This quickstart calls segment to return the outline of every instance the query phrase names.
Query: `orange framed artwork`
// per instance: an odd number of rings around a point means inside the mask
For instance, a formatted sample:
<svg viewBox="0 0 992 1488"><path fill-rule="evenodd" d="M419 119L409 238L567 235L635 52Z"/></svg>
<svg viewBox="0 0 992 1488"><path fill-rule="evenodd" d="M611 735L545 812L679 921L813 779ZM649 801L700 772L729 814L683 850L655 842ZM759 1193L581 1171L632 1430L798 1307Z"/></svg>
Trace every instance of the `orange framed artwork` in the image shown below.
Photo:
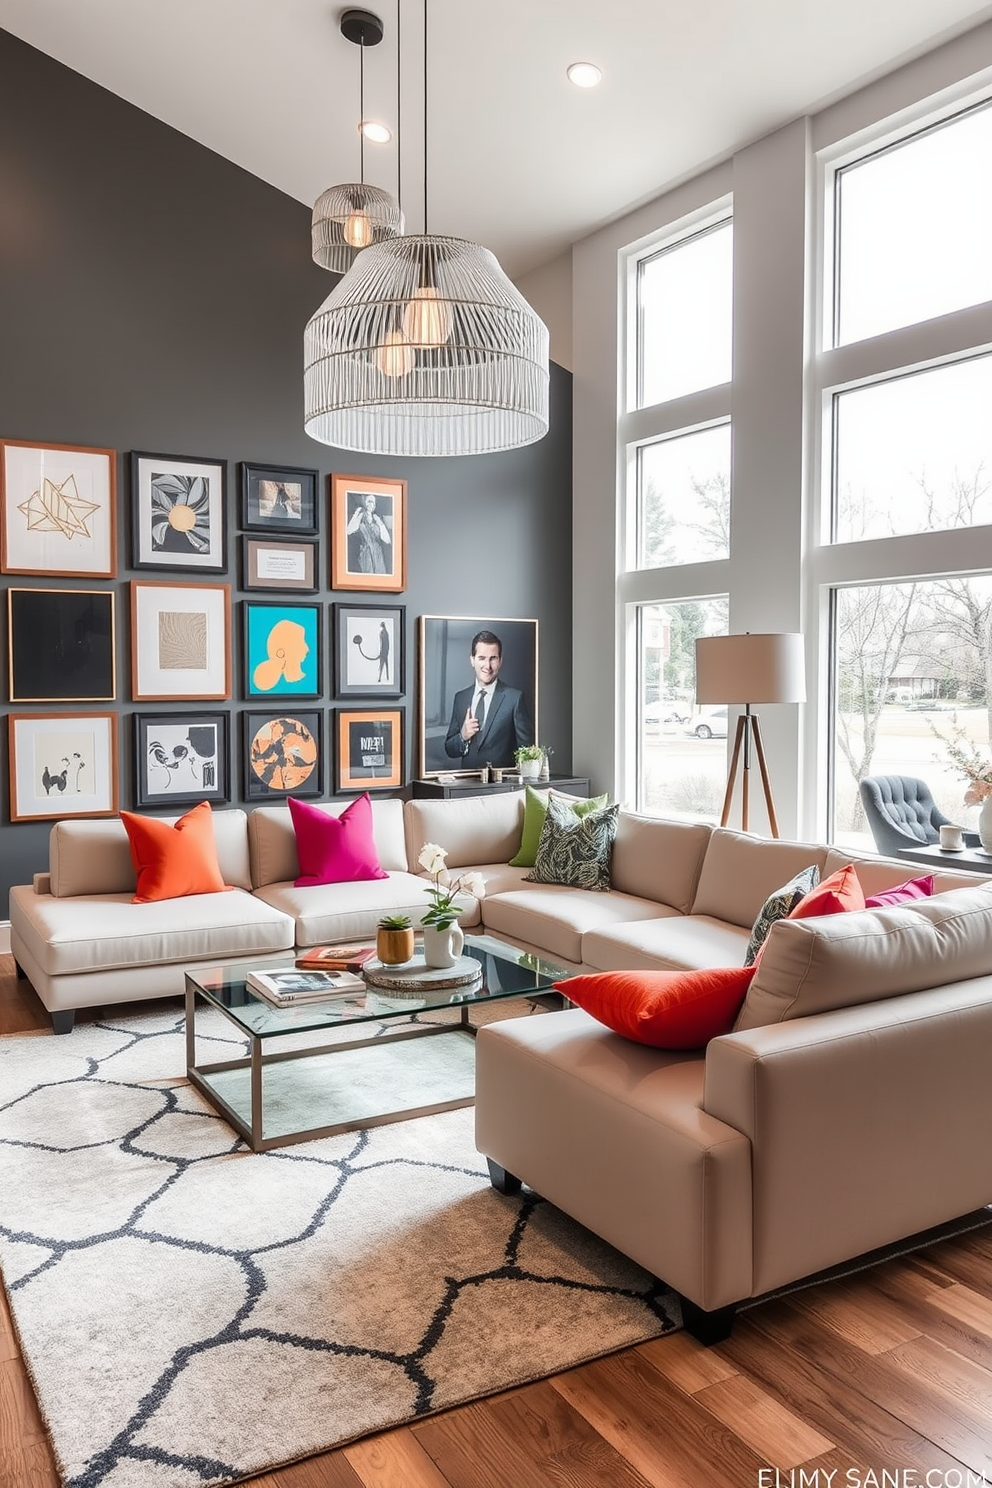
<svg viewBox="0 0 992 1488"><path fill-rule="evenodd" d="M400 593L406 586L407 522L407 481L361 476L331 475L331 588L342 590Z"/></svg>

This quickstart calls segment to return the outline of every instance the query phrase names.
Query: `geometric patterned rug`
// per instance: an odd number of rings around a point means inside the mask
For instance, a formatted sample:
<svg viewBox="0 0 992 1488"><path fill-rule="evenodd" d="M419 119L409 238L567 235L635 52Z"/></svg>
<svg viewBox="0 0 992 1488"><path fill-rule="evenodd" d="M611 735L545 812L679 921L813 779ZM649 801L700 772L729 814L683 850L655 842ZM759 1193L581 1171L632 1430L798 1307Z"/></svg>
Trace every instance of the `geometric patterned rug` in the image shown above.
<svg viewBox="0 0 992 1488"><path fill-rule="evenodd" d="M0 1265L21 1345L64 1482L71 1488L204 1488L278 1466L440 1409L547 1375L678 1327L678 1302L651 1277L534 1195L497 1195L474 1145L471 1107L253 1155L184 1080L183 1018L167 1011L83 1025L69 1035L0 1038ZM240 1047L230 1023L208 1009L196 1025L224 1058ZM464 1049L468 1041L444 1038L423 1044Z"/></svg>

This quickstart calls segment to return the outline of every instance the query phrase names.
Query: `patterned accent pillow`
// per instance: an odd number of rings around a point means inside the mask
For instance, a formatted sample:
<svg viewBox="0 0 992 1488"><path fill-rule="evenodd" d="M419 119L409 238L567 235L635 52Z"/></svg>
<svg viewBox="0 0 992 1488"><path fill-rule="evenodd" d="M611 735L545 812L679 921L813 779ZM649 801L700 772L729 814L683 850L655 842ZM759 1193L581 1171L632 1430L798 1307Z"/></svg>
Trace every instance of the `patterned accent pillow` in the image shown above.
<svg viewBox="0 0 992 1488"><path fill-rule="evenodd" d="M619 810L618 802L577 818L566 803L558 801L551 796L539 842L533 870L525 876L526 881L554 884L601 891L611 889L610 864Z"/></svg>
<svg viewBox="0 0 992 1488"><path fill-rule="evenodd" d="M771 894L766 900L754 923L745 956L744 968L752 966L772 926L778 919L788 917L801 901L819 882L819 871L816 865L812 865L797 874L786 884Z"/></svg>

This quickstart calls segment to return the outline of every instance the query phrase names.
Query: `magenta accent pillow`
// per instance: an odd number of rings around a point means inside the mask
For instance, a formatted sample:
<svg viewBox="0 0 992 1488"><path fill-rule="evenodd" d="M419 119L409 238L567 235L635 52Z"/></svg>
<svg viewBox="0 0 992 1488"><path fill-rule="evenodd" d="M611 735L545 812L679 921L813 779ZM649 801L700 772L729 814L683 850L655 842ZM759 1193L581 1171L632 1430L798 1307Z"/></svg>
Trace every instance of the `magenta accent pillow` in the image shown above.
<svg viewBox="0 0 992 1488"><path fill-rule="evenodd" d="M289 796L288 801L296 837L300 876L294 881L297 887L312 886L341 882L351 882L387 878L387 873L381 869L374 841L372 805L369 793L365 792L354 801L337 817Z"/></svg>
<svg viewBox="0 0 992 1488"><path fill-rule="evenodd" d="M880 893L866 898L865 908L889 906L915 899L932 896L934 891L934 875L927 875L906 881Z"/></svg>

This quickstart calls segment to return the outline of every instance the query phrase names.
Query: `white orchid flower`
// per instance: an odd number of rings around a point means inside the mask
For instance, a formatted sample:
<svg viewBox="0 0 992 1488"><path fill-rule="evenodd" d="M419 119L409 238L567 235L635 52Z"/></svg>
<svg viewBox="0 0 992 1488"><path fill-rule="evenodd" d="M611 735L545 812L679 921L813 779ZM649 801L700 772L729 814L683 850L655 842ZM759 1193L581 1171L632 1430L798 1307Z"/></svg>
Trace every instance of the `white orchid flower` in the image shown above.
<svg viewBox="0 0 992 1488"><path fill-rule="evenodd" d="M444 870L446 855L446 851L434 843L426 843L419 854L418 863L432 876L438 874Z"/></svg>
<svg viewBox="0 0 992 1488"><path fill-rule="evenodd" d="M475 872L470 872L462 877L460 881L463 890L479 899L485 896L485 888L486 880L482 874Z"/></svg>

